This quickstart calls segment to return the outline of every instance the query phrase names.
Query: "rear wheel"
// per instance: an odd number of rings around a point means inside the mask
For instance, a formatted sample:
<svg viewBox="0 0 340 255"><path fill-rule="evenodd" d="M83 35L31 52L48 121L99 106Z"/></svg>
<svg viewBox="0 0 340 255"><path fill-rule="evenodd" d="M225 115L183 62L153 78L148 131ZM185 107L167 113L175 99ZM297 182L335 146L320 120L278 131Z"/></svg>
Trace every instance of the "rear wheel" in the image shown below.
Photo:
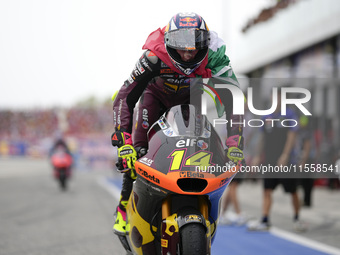
<svg viewBox="0 0 340 255"><path fill-rule="evenodd" d="M180 230L180 254L183 255L206 255L207 253L207 245L206 230L204 226L200 224L194 223L190 223L192 224L187 224L183 226Z"/></svg>
<svg viewBox="0 0 340 255"><path fill-rule="evenodd" d="M60 172L59 181L61 190L65 191L67 189L66 180L66 176L64 172L62 172L61 174Z"/></svg>

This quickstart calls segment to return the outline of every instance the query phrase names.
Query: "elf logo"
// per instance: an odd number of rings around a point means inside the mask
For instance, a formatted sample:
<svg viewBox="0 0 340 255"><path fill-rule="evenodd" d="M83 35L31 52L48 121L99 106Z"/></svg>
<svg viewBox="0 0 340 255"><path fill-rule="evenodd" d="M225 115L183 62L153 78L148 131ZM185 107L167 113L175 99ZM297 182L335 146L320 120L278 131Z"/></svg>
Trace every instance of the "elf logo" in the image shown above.
<svg viewBox="0 0 340 255"><path fill-rule="evenodd" d="M145 107L142 111L142 120L143 118L142 126L144 129L148 129L149 128L148 115L148 111Z"/></svg>
<svg viewBox="0 0 340 255"><path fill-rule="evenodd" d="M194 139L187 138L189 139L182 139L177 142L176 145L177 148L192 146L194 146L196 144L197 140L198 139L192 138Z"/></svg>

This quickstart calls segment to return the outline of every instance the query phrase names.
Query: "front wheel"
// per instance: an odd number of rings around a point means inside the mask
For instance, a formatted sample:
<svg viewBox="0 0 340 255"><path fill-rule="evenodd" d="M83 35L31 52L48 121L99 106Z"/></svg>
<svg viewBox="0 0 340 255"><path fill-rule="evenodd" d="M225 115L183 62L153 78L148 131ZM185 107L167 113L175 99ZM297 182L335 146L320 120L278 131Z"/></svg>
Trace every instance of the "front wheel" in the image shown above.
<svg viewBox="0 0 340 255"><path fill-rule="evenodd" d="M183 226L180 230L180 255L204 255L208 254L207 249L207 244L206 231L205 227L201 224L193 223L189 224L187 224Z"/></svg>

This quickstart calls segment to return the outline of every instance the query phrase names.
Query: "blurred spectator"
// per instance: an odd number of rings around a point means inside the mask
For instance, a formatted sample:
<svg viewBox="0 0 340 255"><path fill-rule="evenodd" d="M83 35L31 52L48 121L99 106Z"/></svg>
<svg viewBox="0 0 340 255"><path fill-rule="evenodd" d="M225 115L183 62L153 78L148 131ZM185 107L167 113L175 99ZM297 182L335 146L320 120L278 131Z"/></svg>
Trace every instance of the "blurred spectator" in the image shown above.
<svg viewBox="0 0 340 255"><path fill-rule="evenodd" d="M231 225L233 224L238 225L242 225L246 223L247 219L247 217L243 214L242 214L240 205L237 193L237 190L239 186L243 179L244 173L243 173L238 172L236 176L231 182L228 187L225 194L223 195L222 206L221 216L220 220L220 224L226 224ZM228 208L230 204L233 206L235 213L230 212L229 213Z"/></svg>
<svg viewBox="0 0 340 255"><path fill-rule="evenodd" d="M61 111L58 109L34 109L30 110L0 110L0 155L27 155L36 157L40 157L48 154L51 143L51 139L54 135L61 125L58 113ZM111 105L102 104L94 107L73 107L69 109L62 109L65 113L65 119L67 123L67 128L64 133L65 137L73 137L73 145L77 145L70 148L75 148L80 151L82 146L87 143L86 141L94 140L98 141L96 145L101 148L102 153L105 147L107 151L111 153L111 147L108 143L106 148L106 143L101 138L107 136L111 129L112 124ZM103 154L105 157L110 153Z"/></svg>
<svg viewBox="0 0 340 255"><path fill-rule="evenodd" d="M302 166L304 169L306 164L314 163L313 160L313 155L315 156L313 143L312 142L312 134L310 126L308 117L303 115L299 120L300 127L298 133L298 138L297 136L298 144L297 148L298 150L298 166ZM302 205L306 207L311 207L312 203L311 199L313 186L314 186L314 180L313 173L307 171L303 171L302 174L303 175L299 182L303 189L303 201Z"/></svg>
<svg viewBox="0 0 340 255"><path fill-rule="evenodd" d="M294 149L297 136L298 127L291 124L285 126L281 123L283 119L288 119L297 120L297 117L293 110L288 108L285 116L281 115L281 96L278 92L276 110L271 114L264 117L264 125L261 130L262 132L258 148L258 153L253 160L253 165L260 165L261 161L261 154L264 153L265 159L264 165L269 167L282 166L287 166L294 163ZM270 216L270 212L272 204L272 194L274 190L279 184L283 185L285 192L290 193L291 195L294 215L293 216L294 229L297 231L302 231L305 229L304 225L299 218L299 212L300 208L297 190L297 179L284 177L282 176L283 172L275 173L264 174L264 178L263 182L264 186L262 212L262 219L258 222L252 222L248 224L248 229L254 231L262 231L267 230L271 227Z"/></svg>

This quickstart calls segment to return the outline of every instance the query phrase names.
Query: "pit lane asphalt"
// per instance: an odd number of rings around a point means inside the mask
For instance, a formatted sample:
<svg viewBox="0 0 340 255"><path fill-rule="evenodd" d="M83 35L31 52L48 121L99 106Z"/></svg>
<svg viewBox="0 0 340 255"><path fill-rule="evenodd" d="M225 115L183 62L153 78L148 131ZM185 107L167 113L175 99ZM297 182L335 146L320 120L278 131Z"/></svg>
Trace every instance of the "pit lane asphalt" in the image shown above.
<svg viewBox="0 0 340 255"><path fill-rule="evenodd" d="M0 255L15 255L62 254L66 255L89 254L125 254L118 240L112 233L113 213L118 200L100 184L102 180L120 180L121 176L109 167L90 168L84 164L79 164L69 184L69 189L65 192L61 191L52 176L51 167L46 159L8 158L0 158ZM282 189L278 188L274 195L274 202L272 210L273 233L248 233L244 227L233 227L221 226L217 233L216 241L213 246L213 254L265 254L270 254L282 254L274 252L290 247L290 254L309 254L308 249L316 254L340 254L340 191L331 191L325 188L315 188L313 196L313 207L309 209L302 208L301 217L308 225L308 232L295 234L292 229L292 208L289 196L283 193ZM239 188L241 206L244 212L255 218L260 217L262 198L262 187L260 183L251 183L243 182ZM247 246L247 240L258 245L255 251L252 245L250 251L239 249ZM268 239L268 235L273 235L284 240L275 241ZM307 247L307 253L301 253L301 246ZM233 242L229 237L234 236Z"/></svg>
<svg viewBox="0 0 340 255"><path fill-rule="evenodd" d="M8 158L0 158L0 255L75 255L93 254L100 255L125 254L118 240L112 232L114 207L117 203L110 194L97 184L96 176L106 174L99 171L77 170L69 184L69 189L65 192L61 191L52 176L52 170L47 160L43 159Z"/></svg>

